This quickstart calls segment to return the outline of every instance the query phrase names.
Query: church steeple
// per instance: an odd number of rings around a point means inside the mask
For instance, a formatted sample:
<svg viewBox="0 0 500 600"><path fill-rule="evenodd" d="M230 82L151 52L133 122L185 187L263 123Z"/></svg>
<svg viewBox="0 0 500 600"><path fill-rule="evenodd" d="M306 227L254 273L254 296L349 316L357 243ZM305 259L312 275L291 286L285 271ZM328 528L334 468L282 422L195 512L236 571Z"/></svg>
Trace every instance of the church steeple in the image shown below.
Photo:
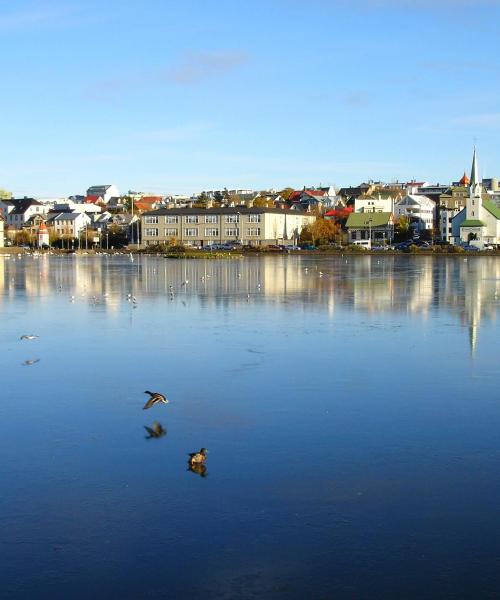
<svg viewBox="0 0 500 600"><path fill-rule="evenodd" d="M477 158L476 149L474 146L474 149L472 165L471 173L470 182L471 187L476 185L480 182L479 181L477 162Z"/></svg>
<svg viewBox="0 0 500 600"><path fill-rule="evenodd" d="M482 185L479 178L479 173L478 169L476 148L474 147L469 190L469 197L466 204L466 220L481 220L483 215L482 204Z"/></svg>

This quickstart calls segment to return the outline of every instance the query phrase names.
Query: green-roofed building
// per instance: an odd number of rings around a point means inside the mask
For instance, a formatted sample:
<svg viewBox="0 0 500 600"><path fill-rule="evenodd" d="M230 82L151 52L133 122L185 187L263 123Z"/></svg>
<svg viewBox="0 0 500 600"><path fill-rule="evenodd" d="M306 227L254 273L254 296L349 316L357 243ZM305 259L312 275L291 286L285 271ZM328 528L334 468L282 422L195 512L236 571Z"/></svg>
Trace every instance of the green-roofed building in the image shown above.
<svg viewBox="0 0 500 600"><path fill-rule="evenodd" d="M452 219L452 233L454 243L459 244L469 243L480 248L487 246L495 246L500 244L500 210L495 203L490 200L483 190L478 173L476 150L474 151L470 181L469 195L466 202L466 207Z"/></svg>
<svg viewBox="0 0 500 600"><path fill-rule="evenodd" d="M365 213L351 213L348 218L346 224L350 243L364 246L369 248L373 245L380 245L386 242L391 243L394 236L394 220L392 212L369 212Z"/></svg>

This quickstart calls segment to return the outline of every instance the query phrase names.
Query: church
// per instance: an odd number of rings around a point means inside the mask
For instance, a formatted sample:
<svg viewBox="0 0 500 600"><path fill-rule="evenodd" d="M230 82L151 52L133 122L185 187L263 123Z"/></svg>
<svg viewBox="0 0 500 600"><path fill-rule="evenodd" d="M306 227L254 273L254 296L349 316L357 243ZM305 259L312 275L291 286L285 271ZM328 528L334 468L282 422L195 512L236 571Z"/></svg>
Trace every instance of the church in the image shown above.
<svg viewBox="0 0 500 600"><path fill-rule="evenodd" d="M491 245L495 246L500 243L500 209L494 202L490 200L487 193L483 192L483 187L478 172L476 149L474 150L469 190L469 196L466 202L466 207L452 219L452 234L455 245L470 244L482 249Z"/></svg>

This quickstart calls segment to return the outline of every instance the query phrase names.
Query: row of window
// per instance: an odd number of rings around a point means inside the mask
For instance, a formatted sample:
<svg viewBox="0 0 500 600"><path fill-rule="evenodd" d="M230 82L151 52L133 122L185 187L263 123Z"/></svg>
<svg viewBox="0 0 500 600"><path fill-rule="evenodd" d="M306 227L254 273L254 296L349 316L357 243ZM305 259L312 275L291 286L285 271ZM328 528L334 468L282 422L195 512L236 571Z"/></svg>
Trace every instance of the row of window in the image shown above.
<svg viewBox="0 0 500 600"><path fill-rule="evenodd" d="M198 215L185 215L183 218L183 222L187 224L196 224L203 222L206 224L215 224L219 223L219 215L205 215L202 217ZM240 215L235 214L233 215L224 215L224 223L240 223ZM178 224L179 222L180 216L176 215L166 215L164 219L165 224ZM160 224L160 216L145 216L145 224L149 225L156 224ZM252 223L260 223L262 214L252 214L247 216L247 222Z"/></svg>
<svg viewBox="0 0 500 600"><path fill-rule="evenodd" d="M205 228L204 233L204 237L219 237L219 228ZM199 228L184 228L184 237L198 237ZM240 234L239 228L225 228L225 236L237 238ZM256 227L246 229L246 235L250 237L253 236L261 236L261 227ZM145 237L159 237L159 228L145 228ZM176 237L178 234L178 228L164 228L164 237Z"/></svg>

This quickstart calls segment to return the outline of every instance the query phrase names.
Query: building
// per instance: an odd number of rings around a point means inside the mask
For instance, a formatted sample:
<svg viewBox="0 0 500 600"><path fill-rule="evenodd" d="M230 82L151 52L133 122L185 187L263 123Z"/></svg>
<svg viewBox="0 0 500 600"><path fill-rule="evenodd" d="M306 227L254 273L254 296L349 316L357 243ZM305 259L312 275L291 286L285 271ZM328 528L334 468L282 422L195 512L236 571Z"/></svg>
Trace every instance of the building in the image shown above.
<svg viewBox="0 0 500 600"><path fill-rule="evenodd" d="M223 207L219 208L186 208L172 209L164 208L144 213L141 217L142 243L146 245L164 244L175 238L178 243L200 247L230 242L239 242L243 244L256 246L283 243L292 243L297 241L303 228L316 220L314 215L292 210L255 207Z"/></svg>
<svg viewBox="0 0 500 600"><path fill-rule="evenodd" d="M49 234L48 230L44 221L41 221L38 229L37 240L37 244L39 248L41 248L46 247L50 245Z"/></svg>
<svg viewBox="0 0 500 600"><path fill-rule="evenodd" d="M6 226L14 230L20 230L29 219L36 214L46 214L49 208L31 197L20 199L4 200L0 201L0 214L4 217Z"/></svg>
<svg viewBox="0 0 500 600"><path fill-rule="evenodd" d="M2 216L0 216L0 248L3 248L5 244L4 239L4 220Z"/></svg>
<svg viewBox="0 0 500 600"><path fill-rule="evenodd" d="M403 217L408 218L411 228L416 232L421 232L427 230L433 230L436 217L436 205L434 201L423 195L408 194L395 204L395 215L396 219Z"/></svg>
<svg viewBox="0 0 500 600"><path fill-rule="evenodd" d="M452 186L444 193L440 195L437 205L437 221L441 240L446 241L451 243L453 235L452 232L452 219L465 207L468 191L469 179L464 173L464 177L457 184Z"/></svg>
<svg viewBox="0 0 500 600"><path fill-rule="evenodd" d="M100 185L92 186L88 188L86 194L87 198L93 196L97 196L102 198L103 203L107 204L111 199L120 196L119 190L116 185L110 184L112 185Z"/></svg>
<svg viewBox="0 0 500 600"><path fill-rule="evenodd" d="M346 225L349 243L360 245L371 248L373 244L378 245L382 245L386 242L391 243L394 236L394 218L391 212L359 213L355 213L350 214L347 220Z"/></svg>
<svg viewBox="0 0 500 600"><path fill-rule="evenodd" d="M90 217L84 213L68 212L64 212L53 215L47 223L51 225L54 229L55 234L59 237L77 239L81 231L90 225L91 221Z"/></svg>
<svg viewBox="0 0 500 600"><path fill-rule="evenodd" d="M370 196L362 195L356 198L354 204L354 212L358 213L383 212L394 213L395 201L402 196L393 196L392 194L377 192Z"/></svg>
<svg viewBox="0 0 500 600"><path fill-rule="evenodd" d="M474 149L470 182L469 193L465 208L458 213L452 220L452 233L454 243L459 244L468 243L483 249L486 245L500 245L500 208L490 200L484 190L478 174L478 170L476 150Z"/></svg>

